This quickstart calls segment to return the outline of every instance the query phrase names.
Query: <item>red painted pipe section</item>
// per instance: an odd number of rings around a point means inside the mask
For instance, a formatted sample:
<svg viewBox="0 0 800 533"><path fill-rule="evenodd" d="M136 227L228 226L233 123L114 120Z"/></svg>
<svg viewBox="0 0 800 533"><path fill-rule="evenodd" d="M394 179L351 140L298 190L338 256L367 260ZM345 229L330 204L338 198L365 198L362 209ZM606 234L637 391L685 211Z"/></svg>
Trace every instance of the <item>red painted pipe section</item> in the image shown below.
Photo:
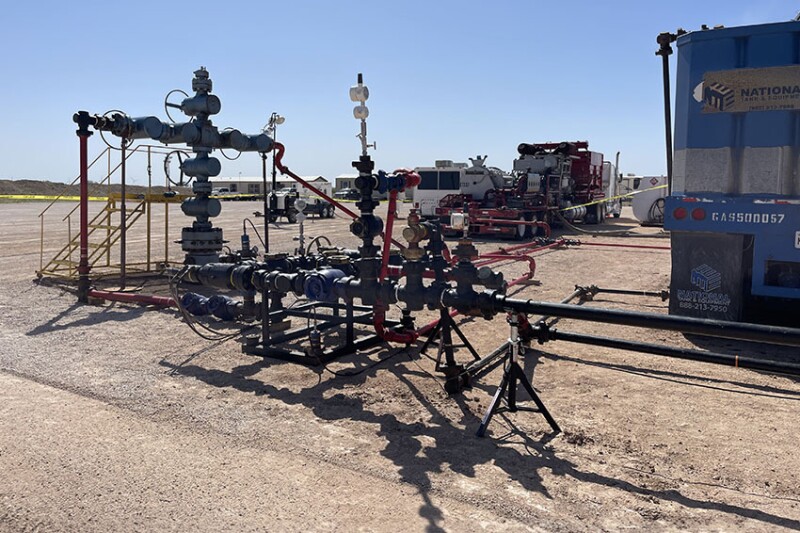
<svg viewBox="0 0 800 533"><path fill-rule="evenodd" d="M91 297L110 301L132 303L137 303L147 305L152 305L166 307L176 306L175 302L172 298L152 295L133 294L129 293L94 290L90 290L88 294Z"/></svg>
<svg viewBox="0 0 800 533"><path fill-rule="evenodd" d="M287 175L308 189L312 191L347 214L354 219L358 218L358 215L343 205L298 176L282 163L282 158L285 152L285 147L280 143L274 143L275 156L275 164L282 174ZM405 248L400 242L392 238L391 242L398 246L401 250Z"/></svg>
<svg viewBox="0 0 800 533"><path fill-rule="evenodd" d="M480 255L481 258L497 260L498 261L508 260L517 261L529 261L529 272L531 279L535 273L536 266L536 262L534 258L528 255L520 254L516 254L512 255L508 254L484 254Z"/></svg>
<svg viewBox="0 0 800 533"><path fill-rule="evenodd" d="M79 231L80 236L78 273L79 275L79 301L86 303L86 297L89 286L89 281L88 277L90 270L88 258L88 136L92 133L81 134L79 129L80 184Z"/></svg>
<svg viewBox="0 0 800 533"><path fill-rule="evenodd" d="M385 318L385 308L379 305L373 306L373 325L375 330L379 337L386 341L404 344L410 344L415 342L420 335L419 330L415 331L410 331L400 332L385 328L384 324Z"/></svg>
<svg viewBox="0 0 800 533"><path fill-rule="evenodd" d="M302 185L306 188L312 191L347 214L352 218L358 218L357 214L350 210L339 202L330 197L291 171L282 162L282 158L285 152L285 146L277 142L274 145L275 154L274 156L276 165L282 174L286 174Z"/></svg>
<svg viewBox="0 0 800 533"><path fill-rule="evenodd" d="M389 195L388 208L386 226L384 230L382 257L379 281L383 281L387 277L388 271L389 255L391 240L386 238L386 236L391 236L393 231L393 226L395 215L398 190L392 190Z"/></svg>
<svg viewBox="0 0 800 533"><path fill-rule="evenodd" d="M530 254L557 247L563 245L565 241L563 239L550 244L536 247L521 253L522 254L514 254L513 256L500 258L489 258L489 256L498 255L510 256L509 252L529 247L536 244L528 243L523 245L519 245L507 248L500 248L498 252L494 252L490 254L482 254L479 258L488 258L475 263L475 267L485 266L513 258L522 257L526 257Z"/></svg>

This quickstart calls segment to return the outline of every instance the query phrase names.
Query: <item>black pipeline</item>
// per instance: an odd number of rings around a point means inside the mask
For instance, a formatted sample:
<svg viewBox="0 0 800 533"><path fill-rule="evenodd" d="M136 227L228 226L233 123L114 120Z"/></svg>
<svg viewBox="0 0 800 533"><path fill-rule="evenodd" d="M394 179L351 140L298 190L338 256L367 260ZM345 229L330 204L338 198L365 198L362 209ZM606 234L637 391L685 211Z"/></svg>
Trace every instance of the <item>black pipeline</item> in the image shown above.
<svg viewBox="0 0 800 533"><path fill-rule="evenodd" d="M744 356L716 353L627 340L562 331L557 329L534 325L533 329L540 343L551 341L564 341L646 353L681 359L705 362L754 370L758 370L793 375L800 375L800 364L786 362L761 360Z"/></svg>
<svg viewBox="0 0 800 533"><path fill-rule="evenodd" d="M460 309L466 307L476 307L488 312L513 311L531 314L653 329L676 331L713 337L753 341L779 345L800 346L800 329L756 324L739 323L689 317L684 317L619 310L583 307L566 304L550 303L531 300L519 300L510 298L496 291L486 291L472 295L459 295L455 290L445 290L441 300L443 305Z"/></svg>

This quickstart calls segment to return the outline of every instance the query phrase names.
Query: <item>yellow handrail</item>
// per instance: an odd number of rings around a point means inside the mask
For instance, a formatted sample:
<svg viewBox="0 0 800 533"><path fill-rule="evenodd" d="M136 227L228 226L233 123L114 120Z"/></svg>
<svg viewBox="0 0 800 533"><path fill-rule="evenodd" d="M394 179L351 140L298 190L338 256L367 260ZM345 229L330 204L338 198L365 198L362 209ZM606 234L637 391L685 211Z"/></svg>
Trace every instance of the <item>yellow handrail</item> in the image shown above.
<svg viewBox="0 0 800 533"><path fill-rule="evenodd" d="M54 199L42 210L38 216L41 218L50 208L54 204L61 198L66 195L66 191L60 194ZM87 168L91 168L102 156L106 154L111 148L107 147L89 164ZM72 182L67 185L67 187L75 184L80 178L80 173Z"/></svg>

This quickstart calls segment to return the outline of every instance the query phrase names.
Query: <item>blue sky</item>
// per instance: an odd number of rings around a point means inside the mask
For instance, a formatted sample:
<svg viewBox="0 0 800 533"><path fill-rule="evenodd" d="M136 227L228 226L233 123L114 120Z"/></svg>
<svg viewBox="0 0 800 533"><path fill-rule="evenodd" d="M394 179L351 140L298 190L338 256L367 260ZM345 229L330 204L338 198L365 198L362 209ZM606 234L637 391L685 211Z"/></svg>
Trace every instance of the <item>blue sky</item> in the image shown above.
<svg viewBox="0 0 800 533"><path fill-rule="evenodd" d="M164 115L162 102L169 89L190 90L192 72L201 65L208 67L223 108L214 123L248 132L259 132L273 110L287 117L277 136L288 147L284 161L299 174L328 176L351 172L350 163L358 154L357 124L347 92L361 71L371 92L369 135L379 145L373 155L380 169L431 165L436 158L463 161L476 154L489 155L489 164L510 170L519 142L586 140L609 159L621 150L621 171L657 175L665 172L661 72L655 39L658 32L700 28L700 24L732 26L792 19L800 7L796 2L726 0L651 2L430 1L377 2L330 1L250 2L76 2L14 2L4 6L0 64L4 125L0 133L0 178L69 181L78 174L78 147L71 116L77 109L97 113L118 108L132 115ZM260 159L247 153L235 162L223 160L222 176L260 175ZM100 153L103 143L96 134L90 141L90 156ZM144 183L142 168L131 171L133 183ZM159 163L154 162L154 181L164 180Z"/></svg>

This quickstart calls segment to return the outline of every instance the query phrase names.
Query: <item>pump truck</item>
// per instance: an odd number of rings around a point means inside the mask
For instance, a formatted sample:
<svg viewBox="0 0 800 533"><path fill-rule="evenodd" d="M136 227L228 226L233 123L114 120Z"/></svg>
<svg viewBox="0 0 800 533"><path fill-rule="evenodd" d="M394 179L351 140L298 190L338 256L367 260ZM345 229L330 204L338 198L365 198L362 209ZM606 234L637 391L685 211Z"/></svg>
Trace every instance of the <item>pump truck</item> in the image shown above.
<svg viewBox="0 0 800 533"><path fill-rule="evenodd" d="M456 236L466 232L470 235L496 236L502 238L521 239L549 233L549 227L560 223L562 219L572 222L581 221L585 224L598 224L604 221L607 211L605 201L607 188L616 184L616 167L607 162L604 169L603 154L589 150L587 141L529 144L524 142L518 146L519 157L514 162L514 174L509 184L493 169L485 167L483 158L472 159L472 166L463 170L458 193L444 195L435 211L442 224L444 235ZM604 170L608 177L604 181Z"/></svg>

